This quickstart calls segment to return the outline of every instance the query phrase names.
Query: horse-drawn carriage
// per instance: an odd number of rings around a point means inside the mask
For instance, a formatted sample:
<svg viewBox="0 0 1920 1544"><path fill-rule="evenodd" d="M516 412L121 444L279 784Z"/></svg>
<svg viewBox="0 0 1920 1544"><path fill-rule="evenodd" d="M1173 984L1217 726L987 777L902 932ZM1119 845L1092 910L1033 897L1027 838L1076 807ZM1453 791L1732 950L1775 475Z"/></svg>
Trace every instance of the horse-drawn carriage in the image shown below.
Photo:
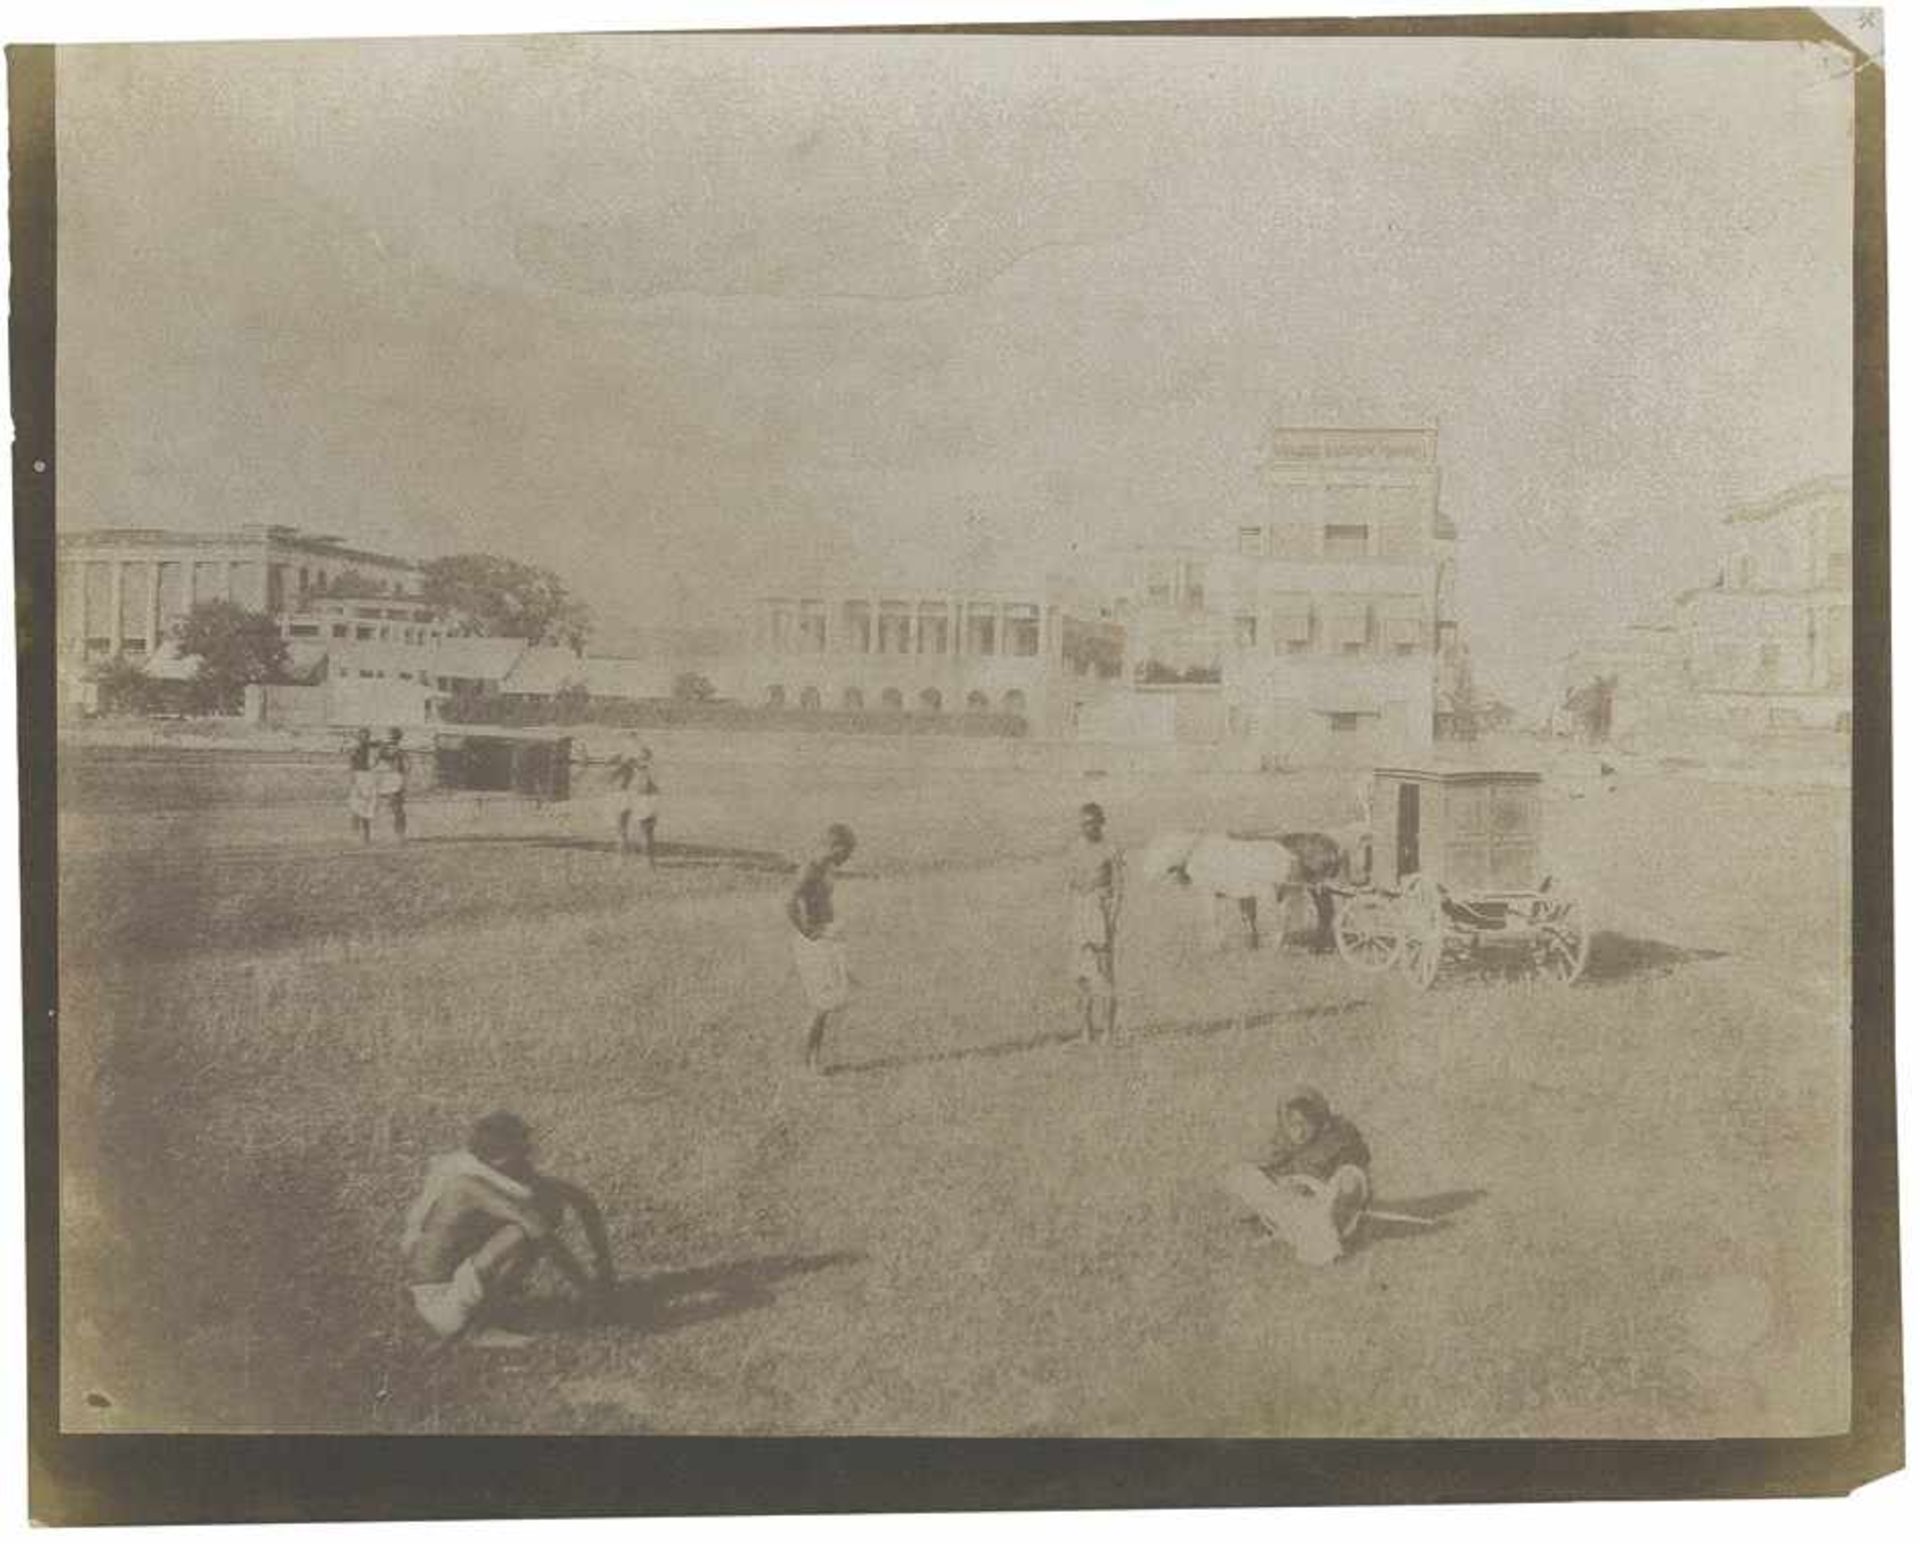
<svg viewBox="0 0 1920 1544"><path fill-rule="evenodd" d="M1590 943L1587 919L1579 902L1543 873L1540 861L1540 774L1520 771L1379 769L1371 784L1369 836L1350 871L1334 916L1335 941L1341 956L1362 969L1384 971L1399 967L1422 988L1432 985L1445 958L1500 953L1523 958L1543 977L1570 985L1586 968Z"/></svg>

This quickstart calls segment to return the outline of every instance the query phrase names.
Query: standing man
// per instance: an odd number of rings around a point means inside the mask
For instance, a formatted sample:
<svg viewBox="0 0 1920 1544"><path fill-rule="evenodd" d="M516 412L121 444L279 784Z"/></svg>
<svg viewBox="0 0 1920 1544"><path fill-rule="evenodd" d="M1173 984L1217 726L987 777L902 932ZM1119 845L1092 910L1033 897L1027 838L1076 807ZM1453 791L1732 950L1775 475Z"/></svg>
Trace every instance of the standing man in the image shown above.
<svg viewBox="0 0 1920 1544"><path fill-rule="evenodd" d="M369 729L361 728L356 733L355 739L348 753L350 780L348 806L354 829L364 845L371 842L373 822L377 812L378 800L374 767L375 753Z"/></svg>
<svg viewBox="0 0 1920 1544"><path fill-rule="evenodd" d="M656 869L655 844L659 791L652 772L652 751L644 746L634 746L630 740L628 749L614 760L614 778L617 794L617 824L619 847L623 857L631 852L633 835L636 828L650 869Z"/></svg>
<svg viewBox="0 0 1920 1544"><path fill-rule="evenodd" d="M390 807L396 839L404 842L407 832L407 823L405 801L408 758L402 745L402 731L396 727L390 729L387 738L375 754L374 774L378 799Z"/></svg>
<svg viewBox="0 0 1920 1544"><path fill-rule="evenodd" d="M813 1015L806 1034L803 1059L808 1071L823 1072L822 1049L829 1020L847 1005L851 992L844 947L833 909L834 876L855 851L855 835L847 825L835 823L828 828L821 851L804 864L787 904L786 913L796 932L793 945L795 961Z"/></svg>
<svg viewBox="0 0 1920 1544"><path fill-rule="evenodd" d="M1080 839L1073 847L1068 866L1069 926L1072 967L1080 997L1083 1040L1112 1039L1117 1023L1115 945L1123 888L1123 855L1104 839L1105 815L1099 803L1086 803L1080 810Z"/></svg>

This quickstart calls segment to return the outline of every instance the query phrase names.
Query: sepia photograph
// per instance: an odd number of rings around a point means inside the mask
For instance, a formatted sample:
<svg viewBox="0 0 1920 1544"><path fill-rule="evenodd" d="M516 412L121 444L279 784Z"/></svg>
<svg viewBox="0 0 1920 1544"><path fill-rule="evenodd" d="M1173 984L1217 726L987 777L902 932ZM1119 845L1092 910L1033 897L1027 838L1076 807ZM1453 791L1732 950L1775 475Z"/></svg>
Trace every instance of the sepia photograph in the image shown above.
<svg viewBox="0 0 1920 1544"><path fill-rule="evenodd" d="M1858 487L1856 197L1862 31L1804 14L1779 37L959 33L628 34L61 46L50 69L57 259L48 662L57 955L57 1424L66 1435L1633 1440L1844 1438L1856 1422L1856 639L1885 639L1886 614L1856 616L1855 536L1886 521Z"/></svg>

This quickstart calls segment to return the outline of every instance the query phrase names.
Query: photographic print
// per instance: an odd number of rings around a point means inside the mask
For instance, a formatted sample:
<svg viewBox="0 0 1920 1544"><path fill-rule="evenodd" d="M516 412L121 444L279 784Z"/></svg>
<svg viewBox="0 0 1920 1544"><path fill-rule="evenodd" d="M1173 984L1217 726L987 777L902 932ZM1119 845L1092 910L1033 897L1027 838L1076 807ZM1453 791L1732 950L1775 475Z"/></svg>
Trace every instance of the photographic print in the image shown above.
<svg viewBox="0 0 1920 1544"><path fill-rule="evenodd" d="M1856 143L1860 54L1810 17L1786 36L672 34L64 47L54 61L57 497L49 563L57 882L58 1430L67 1434L1659 1440L1843 1438L1855 1420L1855 751L1856 613Z"/></svg>

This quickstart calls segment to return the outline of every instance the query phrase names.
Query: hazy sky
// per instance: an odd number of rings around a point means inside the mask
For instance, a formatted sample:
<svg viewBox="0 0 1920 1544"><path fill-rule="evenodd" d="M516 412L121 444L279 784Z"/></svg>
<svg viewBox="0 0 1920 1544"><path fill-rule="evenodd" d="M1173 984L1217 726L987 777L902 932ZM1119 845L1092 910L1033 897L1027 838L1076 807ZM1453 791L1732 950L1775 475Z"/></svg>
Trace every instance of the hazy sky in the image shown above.
<svg viewBox="0 0 1920 1544"><path fill-rule="evenodd" d="M547 564L569 578L609 625L700 622L806 561L909 544L937 554L991 535L1070 561L1075 544L1196 539L1264 509L1257 471L1268 430L1282 420L1438 421L1446 507L1461 530L1461 605L1485 676L1523 694L1540 684L1572 633L1640 612L1708 570L1725 502L1850 465L1851 86L1842 54L1808 45L1642 42L618 37L70 50L59 58L60 499L68 525L294 523L418 555L479 546Z"/></svg>

